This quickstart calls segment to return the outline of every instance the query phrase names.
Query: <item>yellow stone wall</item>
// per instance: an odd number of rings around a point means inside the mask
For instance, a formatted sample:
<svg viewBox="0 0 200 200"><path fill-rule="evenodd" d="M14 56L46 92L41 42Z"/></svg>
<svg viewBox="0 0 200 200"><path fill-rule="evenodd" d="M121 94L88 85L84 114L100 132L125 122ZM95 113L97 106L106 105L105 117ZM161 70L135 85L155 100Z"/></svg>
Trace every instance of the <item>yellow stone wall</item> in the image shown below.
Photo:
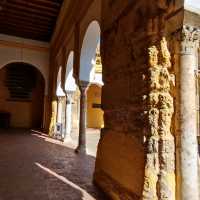
<svg viewBox="0 0 200 200"><path fill-rule="evenodd" d="M102 128L104 126L103 117L103 112L101 108L93 108L93 104L101 104L101 87L100 87L96 85L91 85L88 90L87 93L87 99L88 97L87 104L87 127L90 128Z"/></svg>
<svg viewBox="0 0 200 200"><path fill-rule="evenodd" d="M40 92L44 93L41 87L41 82L38 82L36 88L33 89L32 100L32 101L23 102L17 101L12 101L8 100L9 98L9 91L5 84L6 68L4 68L0 70L0 112L6 112L10 113L11 117L10 122L10 126L13 128L30 128L38 126L38 121L39 123L42 121L43 111L43 96Z"/></svg>

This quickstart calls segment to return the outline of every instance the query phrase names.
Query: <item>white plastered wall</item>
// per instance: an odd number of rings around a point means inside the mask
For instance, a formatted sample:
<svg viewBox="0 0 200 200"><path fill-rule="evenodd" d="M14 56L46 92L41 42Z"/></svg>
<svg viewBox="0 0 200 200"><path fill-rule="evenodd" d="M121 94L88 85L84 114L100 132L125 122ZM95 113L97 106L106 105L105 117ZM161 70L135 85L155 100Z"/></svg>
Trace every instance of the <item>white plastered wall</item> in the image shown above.
<svg viewBox="0 0 200 200"><path fill-rule="evenodd" d="M65 90L71 92L69 91L74 92L76 91L76 86L77 88L75 80L73 76L73 71L74 57L74 53L72 50L69 54L67 61L66 71L66 75L65 78L66 76L65 85Z"/></svg>

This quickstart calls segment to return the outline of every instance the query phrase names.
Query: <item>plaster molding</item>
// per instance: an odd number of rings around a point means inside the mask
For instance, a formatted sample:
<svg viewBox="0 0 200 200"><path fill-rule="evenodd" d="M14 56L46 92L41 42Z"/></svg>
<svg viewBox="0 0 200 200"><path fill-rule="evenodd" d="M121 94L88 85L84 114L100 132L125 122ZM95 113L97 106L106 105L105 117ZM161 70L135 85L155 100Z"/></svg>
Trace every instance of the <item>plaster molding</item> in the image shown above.
<svg viewBox="0 0 200 200"><path fill-rule="evenodd" d="M10 41L0 40L0 46L5 46L10 47L14 48L12 47L27 49L37 51L44 52L48 52L49 50L49 48L48 47L44 47L35 45L22 43L18 42Z"/></svg>

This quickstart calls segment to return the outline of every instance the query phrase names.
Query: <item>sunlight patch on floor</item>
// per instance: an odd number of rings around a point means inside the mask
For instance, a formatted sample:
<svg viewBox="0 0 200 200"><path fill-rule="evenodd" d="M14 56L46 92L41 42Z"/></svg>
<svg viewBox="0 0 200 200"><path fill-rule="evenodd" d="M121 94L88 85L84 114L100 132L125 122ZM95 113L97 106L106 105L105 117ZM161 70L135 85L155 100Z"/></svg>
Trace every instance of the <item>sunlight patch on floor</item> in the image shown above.
<svg viewBox="0 0 200 200"><path fill-rule="evenodd" d="M95 200L95 198L91 196L88 192L83 189L69 180L67 178L60 175L56 173L48 168L44 166L39 163L36 162L35 164L41 169L55 177L64 183L69 185L75 189L81 192L83 196L82 195L82 200Z"/></svg>

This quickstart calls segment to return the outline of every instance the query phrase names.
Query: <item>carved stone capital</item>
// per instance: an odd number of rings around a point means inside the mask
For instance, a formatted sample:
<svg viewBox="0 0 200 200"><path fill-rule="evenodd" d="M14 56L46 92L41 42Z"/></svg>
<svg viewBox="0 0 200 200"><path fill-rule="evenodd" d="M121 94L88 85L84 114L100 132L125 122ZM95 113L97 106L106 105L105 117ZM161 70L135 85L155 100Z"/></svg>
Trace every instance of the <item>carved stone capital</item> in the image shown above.
<svg viewBox="0 0 200 200"><path fill-rule="evenodd" d="M63 103L61 102L65 101L66 97L64 96L58 96L57 99L58 99L58 103Z"/></svg>
<svg viewBox="0 0 200 200"><path fill-rule="evenodd" d="M79 88L82 95L86 94L88 88L90 84L89 82L85 81L79 81Z"/></svg>
<svg viewBox="0 0 200 200"><path fill-rule="evenodd" d="M200 36L200 29L192 26L186 25L184 25L182 30L181 41L181 53L184 54L194 54L197 50L198 46L199 48Z"/></svg>
<svg viewBox="0 0 200 200"><path fill-rule="evenodd" d="M66 93L66 102L67 104L71 104L73 100L73 98L74 92L72 91L69 92L68 90Z"/></svg>

